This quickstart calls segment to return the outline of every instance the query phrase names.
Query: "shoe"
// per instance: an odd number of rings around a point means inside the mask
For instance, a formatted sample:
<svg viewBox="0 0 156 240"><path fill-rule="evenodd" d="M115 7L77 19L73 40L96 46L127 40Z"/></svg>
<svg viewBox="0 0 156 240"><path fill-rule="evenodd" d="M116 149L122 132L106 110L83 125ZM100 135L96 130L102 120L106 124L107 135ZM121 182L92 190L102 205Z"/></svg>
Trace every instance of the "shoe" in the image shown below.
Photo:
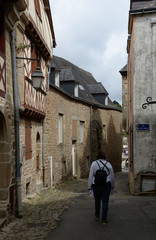
<svg viewBox="0 0 156 240"><path fill-rule="evenodd" d="M100 217L96 217L95 215L95 220L98 221L100 220Z"/></svg>
<svg viewBox="0 0 156 240"><path fill-rule="evenodd" d="M105 220L103 220L102 223L103 226L106 226L107 225L107 221Z"/></svg>

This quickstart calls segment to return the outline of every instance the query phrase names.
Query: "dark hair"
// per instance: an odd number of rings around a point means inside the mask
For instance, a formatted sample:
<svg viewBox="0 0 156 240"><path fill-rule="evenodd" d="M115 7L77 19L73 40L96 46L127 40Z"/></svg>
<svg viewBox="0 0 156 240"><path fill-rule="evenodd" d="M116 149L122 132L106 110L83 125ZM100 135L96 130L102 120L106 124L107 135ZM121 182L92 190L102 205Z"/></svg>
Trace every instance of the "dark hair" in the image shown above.
<svg viewBox="0 0 156 240"><path fill-rule="evenodd" d="M103 151L99 151L97 155L97 159L105 159L105 153Z"/></svg>

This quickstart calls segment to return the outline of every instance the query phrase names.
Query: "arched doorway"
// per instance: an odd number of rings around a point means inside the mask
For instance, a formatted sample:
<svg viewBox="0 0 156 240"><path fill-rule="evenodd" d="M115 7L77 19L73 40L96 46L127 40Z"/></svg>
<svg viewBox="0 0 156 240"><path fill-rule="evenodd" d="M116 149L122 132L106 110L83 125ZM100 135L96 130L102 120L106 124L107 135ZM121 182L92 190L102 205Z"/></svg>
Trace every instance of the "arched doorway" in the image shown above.
<svg viewBox="0 0 156 240"><path fill-rule="evenodd" d="M37 132L36 139L36 191L39 192L40 192L41 189L43 185L42 178L42 150L41 139L40 134L41 133Z"/></svg>
<svg viewBox="0 0 156 240"><path fill-rule="evenodd" d="M7 209L9 202L11 207L13 206L13 199L10 199L10 202L9 199L9 190L11 182L11 172L10 153L10 145L7 138L7 129L5 119L1 111L0 113L0 217L6 217L7 213Z"/></svg>

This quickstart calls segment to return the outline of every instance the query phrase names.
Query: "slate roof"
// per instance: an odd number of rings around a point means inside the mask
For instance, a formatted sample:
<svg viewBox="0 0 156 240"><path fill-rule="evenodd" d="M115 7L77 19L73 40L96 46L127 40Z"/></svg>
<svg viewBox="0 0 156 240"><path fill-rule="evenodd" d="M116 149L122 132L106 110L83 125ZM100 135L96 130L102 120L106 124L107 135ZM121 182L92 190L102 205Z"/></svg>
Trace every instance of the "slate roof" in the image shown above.
<svg viewBox="0 0 156 240"><path fill-rule="evenodd" d="M127 75L127 64L119 71L121 74L122 75Z"/></svg>
<svg viewBox="0 0 156 240"><path fill-rule="evenodd" d="M74 79L74 77L72 73L72 69L71 68L67 69L69 68L65 69L62 69L60 73L60 81L73 81Z"/></svg>
<svg viewBox="0 0 156 240"><path fill-rule="evenodd" d="M137 0L132 0L131 3L131 9L129 10L136 10L143 9L152 8L156 7L156 3L155 0L144 0L146 1L139 0L141 1Z"/></svg>
<svg viewBox="0 0 156 240"><path fill-rule="evenodd" d="M108 106L106 106L100 103L95 99L91 93L104 93L108 95L108 93L101 83L98 83L95 79L92 74L82 69L68 61L62 58L55 56L53 56L53 58L51 62L51 67L56 69L60 71L60 80L63 81L74 81L79 83L79 89L78 98L75 97L71 95L71 98L72 97L78 99L87 103L101 107L115 109L120 111L122 110L118 108L111 102L110 98L108 102ZM56 86L51 83L50 84L54 87L55 87L59 90ZM65 92L62 88L60 91ZM70 94L66 92L67 95L70 95Z"/></svg>
<svg viewBox="0 0 156 240"><path fill-rule="evenodd" d="M87 87L90 93L92 94L96 94L105 93L103 94L108 95L108 93L104 87L101 83L95 83L97 84L93 83L95 84L87 84Z"/></svg>

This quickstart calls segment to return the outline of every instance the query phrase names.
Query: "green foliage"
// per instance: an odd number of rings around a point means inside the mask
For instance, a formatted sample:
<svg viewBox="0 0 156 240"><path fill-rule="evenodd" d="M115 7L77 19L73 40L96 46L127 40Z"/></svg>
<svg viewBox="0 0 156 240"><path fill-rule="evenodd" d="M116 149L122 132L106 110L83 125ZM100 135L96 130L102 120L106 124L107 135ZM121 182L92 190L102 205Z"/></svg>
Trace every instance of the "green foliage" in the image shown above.
<svg viewBox="0 0 156 240"><path fill-rule="evenodd" d="M122 109L122 106L115 100L114 99L113 103L115 106Z"/></svg>
<svg viewBox="0 0 156 240"><path fill-rule="evenodd" d="M122 130L122 133L123 137L127 137L127 134L125 130Z"/></svg>
<svg viewBox="0 0 156 240"><path fill-rule="evenodd" d="M24 52L25 48L27 48L31 46L32 45L26 44L20 43L20 45L19 43L17 47L16 45L16 49L17 53Z"/></svg>

